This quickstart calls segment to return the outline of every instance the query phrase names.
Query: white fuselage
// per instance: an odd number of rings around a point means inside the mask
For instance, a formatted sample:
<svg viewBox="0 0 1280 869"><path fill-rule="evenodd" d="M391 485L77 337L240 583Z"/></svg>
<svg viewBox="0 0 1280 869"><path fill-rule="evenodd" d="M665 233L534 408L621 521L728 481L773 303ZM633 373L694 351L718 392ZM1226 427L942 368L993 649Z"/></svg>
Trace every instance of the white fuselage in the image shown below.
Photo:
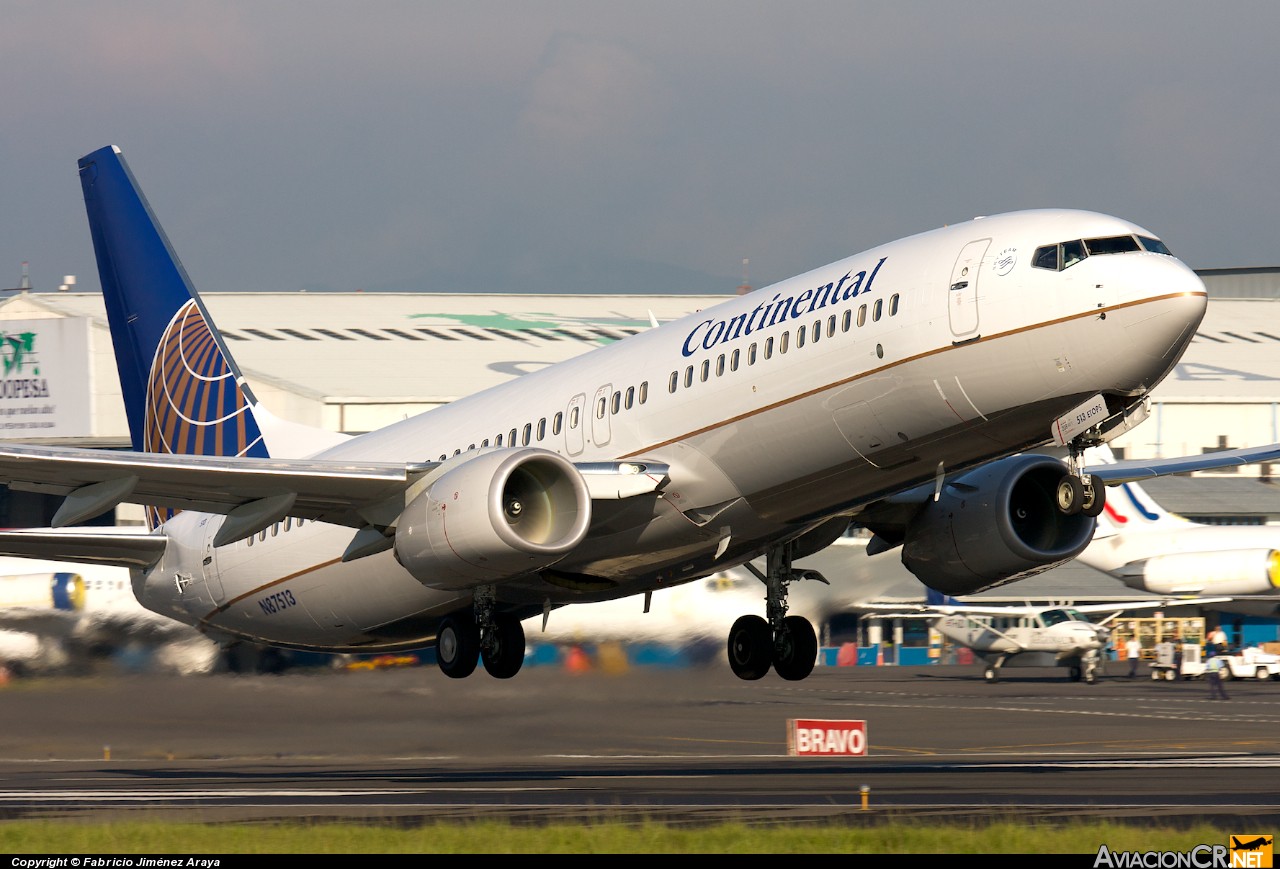
<svg viewBox="0 0 1280 869"><path fill-rule="evenodd" d="M980 654L1014 654L1044 652L1059 655L1077 655L1101 649L1105 642L1097 627L1087 622L1079 621L1068 621L1046 626L1033 617L1020 619L1024 624L992 628L991 620L961 615L951 615L939 619L935 624L936 629L945 637Z"/></svg>
<svg viewBox="0 0 1280 869"><path fill-rule="evenodd" d="M641 459L670 466L669 484L657 495L593 503L592 527L585 542L554 566L557 572L583 580L554 582L535 572L502 583L499 600L529 607L614 598L693 580L757 556L768 546L892 492L995 458L1047 443L1052 420L1098 392L1139 399L1172 369L1206 310L1205 288L1190 268L1172 256L1147 253L1093 256L1062 272L1030 267L1035 248L1068 239L1148 233L1131 223L1095 213L1045 210L984 218L905 238L746 295L320 452L317 459L422 462L499 445L541 447L578 462ZM434 590L408 574L388 551L343 564L352 528L290 521L236 544L211 546L222 516L187 511L164 526L172 545L158 566L134 577L135 593L147 607L217 633L279 644L332 649L413 647L429 640L432 620L470 603L470 592Z"/></svg>

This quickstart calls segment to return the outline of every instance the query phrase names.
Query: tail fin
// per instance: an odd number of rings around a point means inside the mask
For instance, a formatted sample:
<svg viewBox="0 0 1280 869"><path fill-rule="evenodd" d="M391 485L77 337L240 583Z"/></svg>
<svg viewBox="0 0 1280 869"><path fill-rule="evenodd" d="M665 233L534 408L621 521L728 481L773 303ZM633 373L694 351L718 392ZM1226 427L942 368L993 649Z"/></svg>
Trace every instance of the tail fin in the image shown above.
<svg viewBox="0 0 1280 869"><path fill-rule="evenodd" d="M134 450L172 454L268 457L268 453L254 412L255 400L118 148L110 145L79 159L79 170Z"/></svg>

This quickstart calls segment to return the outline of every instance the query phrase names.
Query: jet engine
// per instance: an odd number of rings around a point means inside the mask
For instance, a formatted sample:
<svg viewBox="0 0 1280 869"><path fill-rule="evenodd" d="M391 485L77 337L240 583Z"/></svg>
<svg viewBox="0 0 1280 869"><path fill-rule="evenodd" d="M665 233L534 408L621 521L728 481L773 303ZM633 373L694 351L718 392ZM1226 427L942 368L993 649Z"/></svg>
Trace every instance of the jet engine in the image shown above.
<svg viewBox="0 0 1280 869"><path fill-rule="evenodd" d="M1277 550L1261 548L1245 550L1210 551L1157 556L1128 564L1113 573L1121 577L1128 586L1158 594L1186 594L1239 595L1280 594L1280 554Z"/></svg>
<svg viewBox="0 0 1280 869"><path fill-rule="evenodd" d="M552 452L539 449L505 449L479 453L449 468L410 502L398 520L394 544L396 559L419 581L432 589L459 590L543 569L557 562L584 539L590 520L590 495L585 481L570 461Z"/></svg>
<svg viewBox="0 0 1280 869"><path fill-rule="evenodd" d="M1062 461L1043 455L1025 454L1002 459L961 475L944 486L937 500L928 500L907 524L901 562L928 587L950 595L971 594L1029 576L1069 561L1081 553L1092 541L1096 520L1083 514L1065 515L1056 506L1055 490L1065 471Z"/></svg>
<svg viewBox="0 0 1280 869"><path fill-rule="evenodd" d="M67 611L83 610L85 602L85 584L83 578L77 574L61 572L2 576L0 580L0 607L28 607L34 609L51 609Z"/></svg>

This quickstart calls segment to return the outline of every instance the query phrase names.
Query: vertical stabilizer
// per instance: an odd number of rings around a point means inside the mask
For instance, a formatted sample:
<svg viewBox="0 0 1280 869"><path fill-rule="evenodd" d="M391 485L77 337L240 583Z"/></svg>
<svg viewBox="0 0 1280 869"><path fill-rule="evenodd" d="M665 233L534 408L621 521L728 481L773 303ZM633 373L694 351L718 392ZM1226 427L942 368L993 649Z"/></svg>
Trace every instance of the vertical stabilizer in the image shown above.
<svg viewBox="0 0 1280 869"><path fill-rule="evenodd" d="M268 457L268 453L254 411L255 400L117 147L110 145L80 159L79 170L133 447L136 451L190 455ZM153 528L173 512L147 508L148 522Z"/></svg>
<svg viewBox="0 0 1280 869"><path fill-rule="evenodd" d="M176 454L267 457L267 451L252 411L256 402L117 147L108 146L79 160L80 175L134 450Z"/></svg>

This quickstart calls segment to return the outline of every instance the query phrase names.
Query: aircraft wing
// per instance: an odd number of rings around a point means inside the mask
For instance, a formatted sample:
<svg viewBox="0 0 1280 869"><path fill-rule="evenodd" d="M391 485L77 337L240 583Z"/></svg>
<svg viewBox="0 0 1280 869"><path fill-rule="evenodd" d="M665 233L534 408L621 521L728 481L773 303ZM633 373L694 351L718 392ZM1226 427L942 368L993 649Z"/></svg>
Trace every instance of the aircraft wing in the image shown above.
<svg viewBox="0 0 1280 869"><path fill-rule="evenodd" d="M57 528L73 525L98 515L124 501L175 510L189 510L239 516L249 534L286 515L359 528L380 523L370 517L396 517L405 505L405 491L442 464L437 462L409 463L361 463L296 459L178 455L23 445L0 447L0 480L12 489L67 496L51 524ZM578 465L593 499L619 499L657 490L666 478L667 466L640 462L595 462Z"/></svg>
<svg viewBox="0 0 1280 869"><path fill-rule="evenodd" d="M1197 605L1230 601L1231 597L1207 597L1203 598L1188 598L1155 600L1072 606L1068 608L1081 613L1110 612L1118 613L1138 609L1153 609L1189 605Z"/></svg>
<svg viewBox="0 0 1280 869"><path fill-rule="evenodd" d="M351 515L360 507L401 495L408 485L437 464L350 463L158 454L42 446L10 445L0 449L0 477L11 489L69 496L52 525L73 525L125 501L178 510L192 510L225 514L242 505L266 498L294 494L291 516L353 525Z"/></svg>
<svg viewBox="0 0 1280 869"><path fill-rule="evenodd" d="M1106 464L1092 465L1086 469L1089 474L1111 485L1138 481L1155 477L1228 467L1235 467L1280 460L1280 444L1270 444L1263 446L1210 452L1199 455L1162 459L1124 460Z"/></svg>
<svg viewBox="0 0 1280 869"><path fill-rule="evenodd" d="M1138 609L1153 609L1165 607L1213 603L1229 601L1231 597L1207 597L1203 598L1176 598L1100 604L1061 606L972 605L963 603L931 606L920 605L914 609L897 604L892 605L864 604L859 608L874 611L878 618L939 617L954 615L1035 616L1052 609L1069 609L1081 613L1102 612L1117 613Z"/></svg>
<svg viewBox="0 0 1280 869"><path fill-rule="evenodd" d="M958 614L965 615L999 615L1003 616L1034 615L1050 607L1013 606L956 604L905 606L900 604L886 605L867 603L860 604L858 608L875 611L877 616L882 618L899 617L928 617L935 618Z"/></svg>

